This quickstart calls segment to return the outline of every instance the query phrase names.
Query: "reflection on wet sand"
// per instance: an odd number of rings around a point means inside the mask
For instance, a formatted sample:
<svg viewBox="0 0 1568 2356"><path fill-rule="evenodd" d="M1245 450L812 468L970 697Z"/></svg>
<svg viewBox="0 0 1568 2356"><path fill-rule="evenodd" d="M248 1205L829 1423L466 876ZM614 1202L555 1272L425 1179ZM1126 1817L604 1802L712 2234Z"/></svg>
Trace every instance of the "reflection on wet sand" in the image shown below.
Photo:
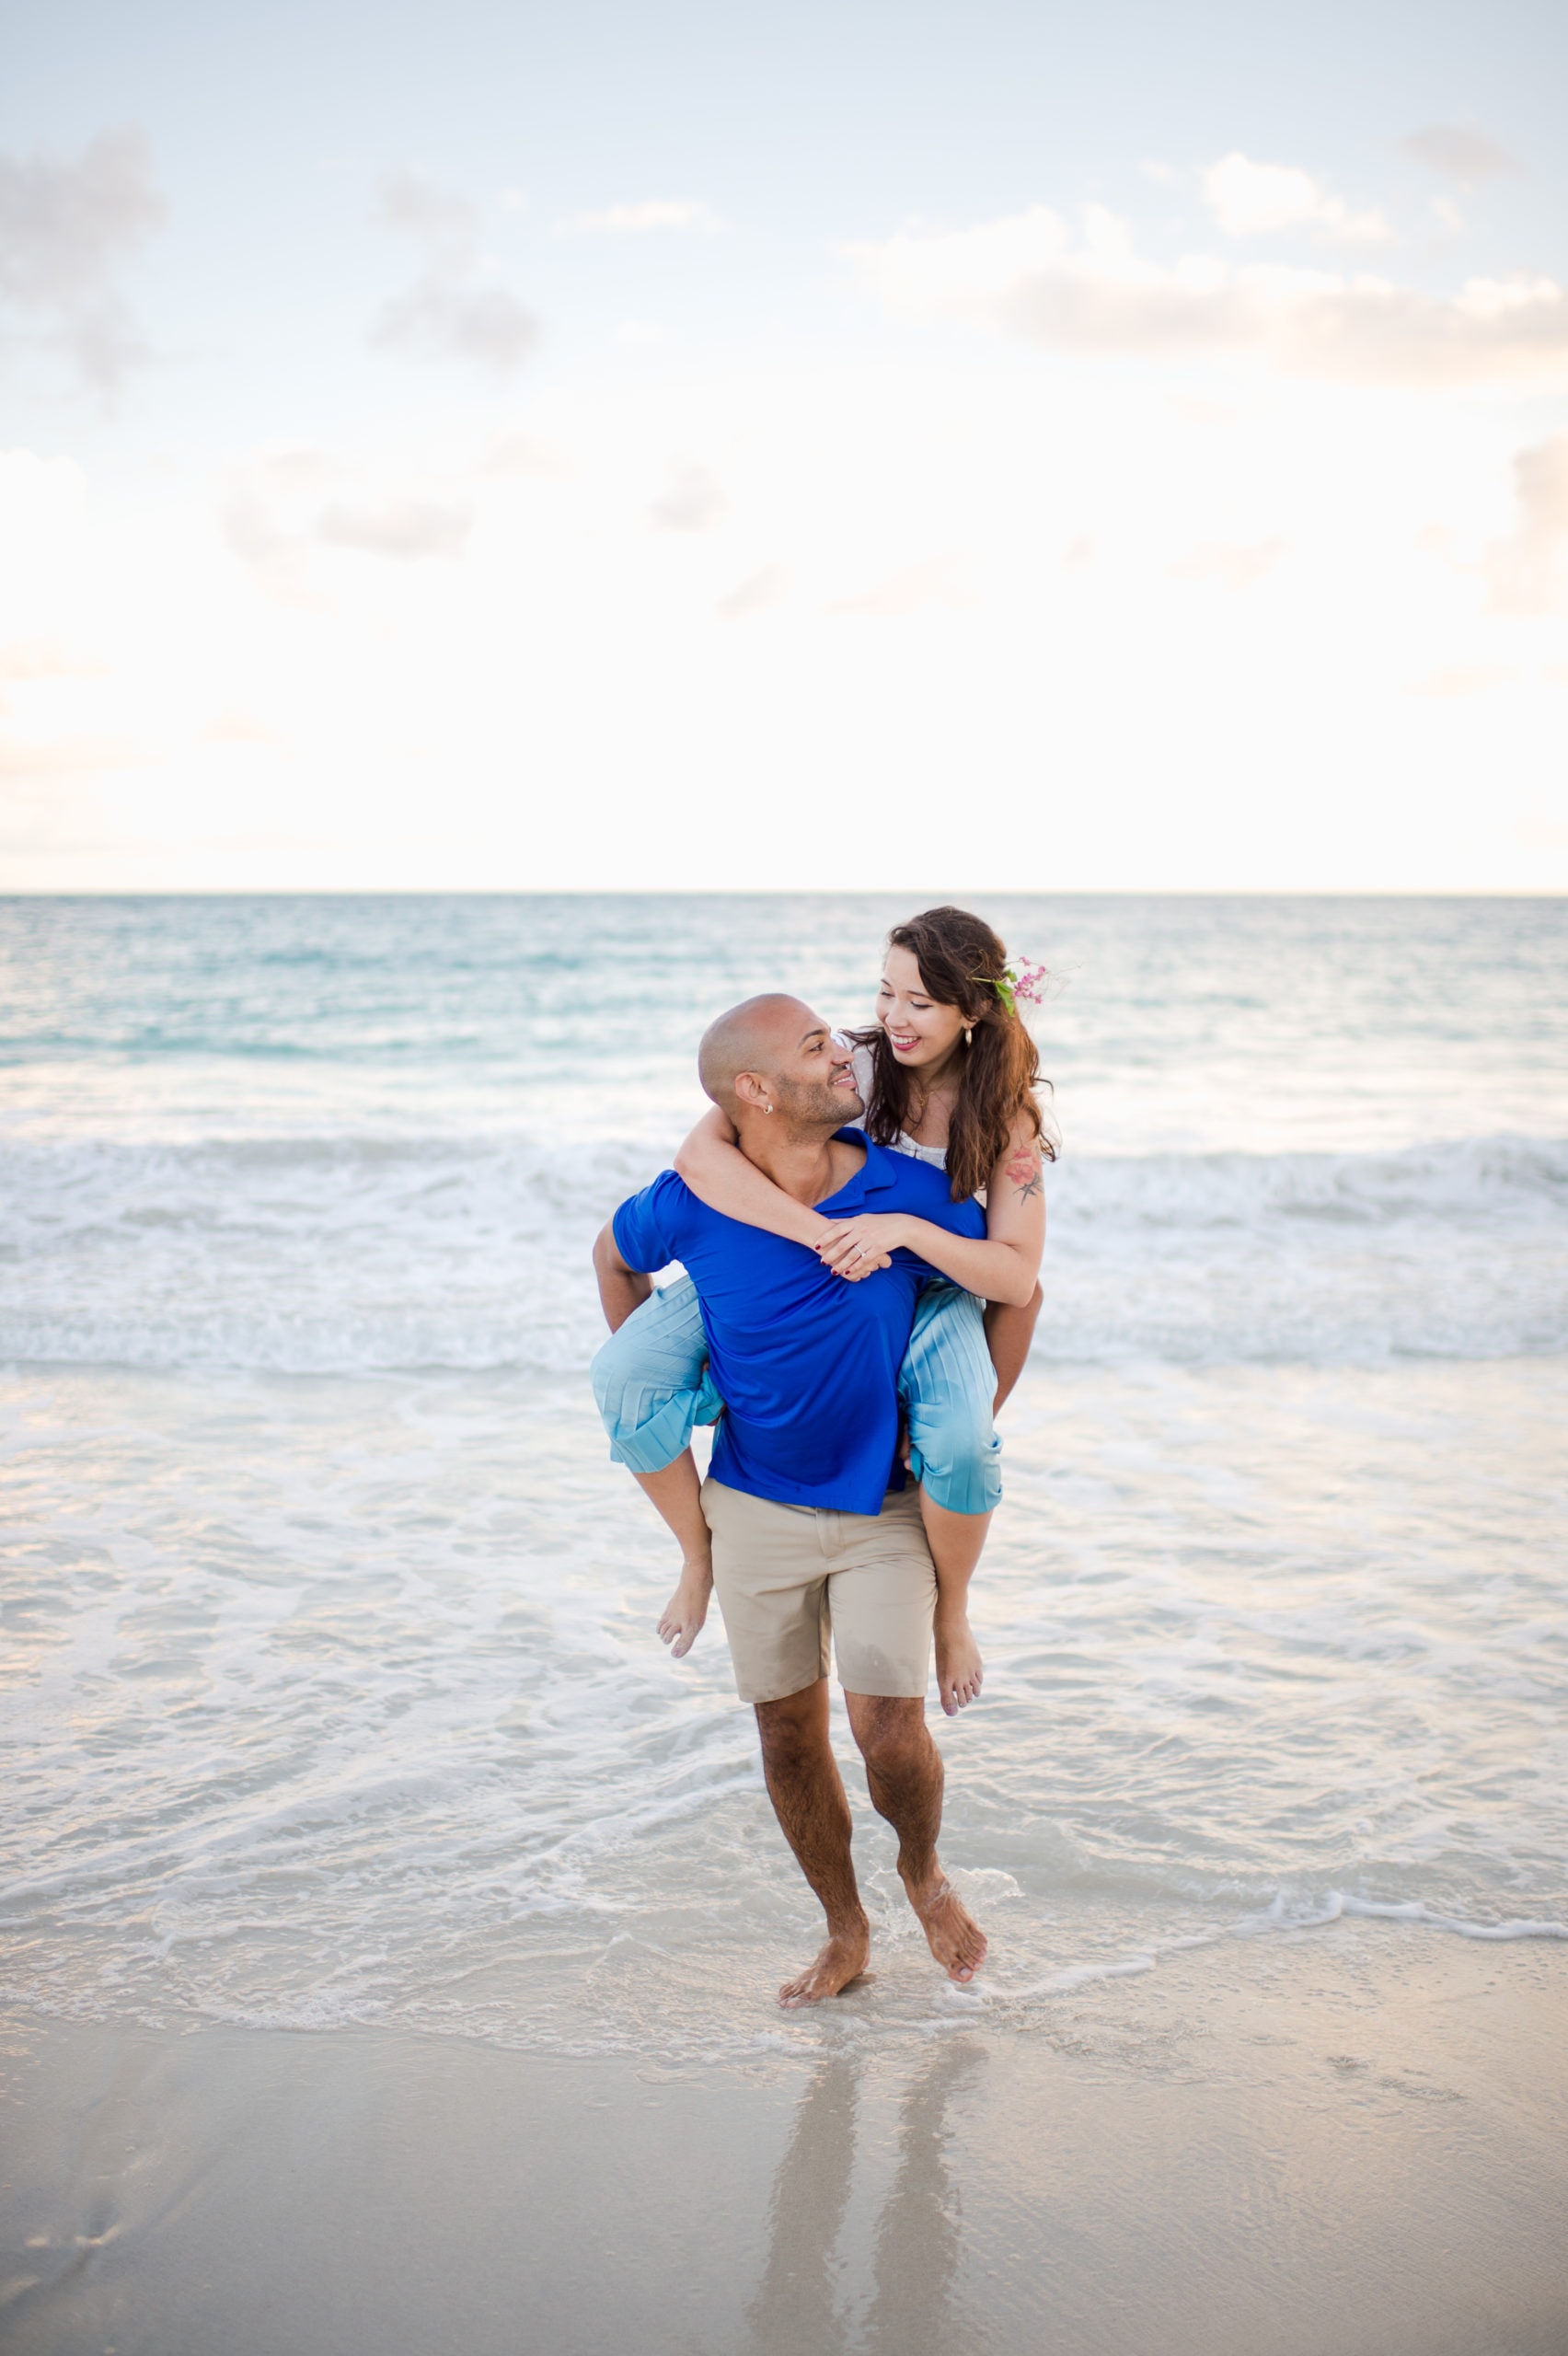
<svg viewBox="0 0 1568 2356"><path fill-rule="evenodd" d="M778 2168L770 2206L768 2255L761 2281L748 2312L753 2356L797 2356L802 2349L835 2356L846 2346L836 2294L839 2266L836 2246L849 2194L854 2154L859 2066L835 2059L815 2073L800 2105L793 2131Z"/></svg>
<svg viewBox="0 0 1568 2356"><path fill-rule="evenodd" d="M837 2294L845 2258L838 2245L851 2191L865 2073L862 2063L835 2058L814 2074L803 2095L773 2189L767 2263L748 2312L751 2356L845 2356L854 2326ZM922 2348L948 2344L959 2329L952 2294L962 2247L959 2199L947 2162L945 2114L949 2097L980 2065L982 2054L967 2039L940 2045L907 2086L898 2107L896 2172L878 2214L873 2248L873 2294L859 2345L870 2356L912 2356Z"/></svg>
<svg viewBox="0 0 1568 2356"><path fill-rule="evenodd" d="M905 2092L900 2106L897 2173L879 2215L874 2258L875 2292L863 2341L868 2356L911 2356L922 2348L958 2347L963 2339L952 2298L962 2248L960 2195L949 2171L945 2112L950 2096L979 2070L982 2056L967 2040L940 2044Z"/></svg>

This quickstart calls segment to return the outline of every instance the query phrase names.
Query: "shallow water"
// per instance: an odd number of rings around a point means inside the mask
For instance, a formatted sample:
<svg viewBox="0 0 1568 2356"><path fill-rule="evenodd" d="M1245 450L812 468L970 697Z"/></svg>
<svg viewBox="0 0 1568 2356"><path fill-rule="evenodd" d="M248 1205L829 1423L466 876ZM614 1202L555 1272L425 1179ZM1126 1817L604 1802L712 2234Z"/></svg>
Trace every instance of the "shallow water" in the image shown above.
<svg viewBox="0 0 1568 2356"><path fill-rule="evenodd" d="M0 907L6 1003L0 1070L0 1429L7 1630L1 1912L10 1983L50 2010L306 2023L383 2019L526 2045L744 2055L923 2033L977 2016L1021 2026L1085 1974L1147 1969L1179 1945L1369 1909L1478 1937L1568 1934L1563 1449L1568 1407L1568 1083L1551 1052L1568 959L1554 904L987 903L1018 945L1062 970L1037 1025L1062 1132L1040 1342L1006 1422L1008 1496L977 1591L987 1692L951 1727L947 1854L996 1942L979 1993L938 1981L898 1899L887 1830L854 1803L878 1936L878 1979L824 2015L779 2017L767 1992L812 1940L812 1910L772 1825L715 1618L688 1664L667 1661L651 1631L673 1575L665 1541L605 1452L582 1378L597 1331L585 1249L604 1213L667 1154L693 1109L688 1047L707 1013L757 981L784 977L839 1020L859 1015L886 905L819 902L12 903Z"/></svg>

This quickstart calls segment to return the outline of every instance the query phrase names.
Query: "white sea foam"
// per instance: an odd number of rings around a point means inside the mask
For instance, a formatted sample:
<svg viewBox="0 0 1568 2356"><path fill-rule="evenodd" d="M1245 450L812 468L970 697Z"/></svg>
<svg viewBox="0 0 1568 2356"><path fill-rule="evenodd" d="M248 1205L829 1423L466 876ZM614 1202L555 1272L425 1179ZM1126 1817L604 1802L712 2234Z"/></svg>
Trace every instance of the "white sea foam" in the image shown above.
<svg viewBox="0 0 1568 2356"><path fill-rule="evenodd" d="M350 1373L424 1367L580 1373L598 1330L587 1255L598 1224L659 1165L647 1147L602 1141L565 1149L526 1138L341 1138L133 1144L108 1140L10 1141L0 1147L0 1360ZM1568 1335L1568 1144L1500 1138L1377 1154L1171 1155L1067 1161L1051 1178L1051 1308L1036 1346L1054 1358L1366 1362L1396 1354L1486 1357L1555 1351Z"/></svg>
<svg viewBox="0 0 1568 2356"><path fill-rule="evenodd" d="M769 1990L814 1935L810 1905L778 1842L716 1622L677 1669L651 1630L674 1569L635 1493L608 1468L587 1402L512 1376L167 1377L92 1369L13 1379L1 1422L16 1631L5 1719L8 1821L0 1841L0 1920L12 1986L51 2007L316 2027L375 2020L564 2050L744 2054L775 2033L787 2047L932 2034L965 2015L932 1971L879 1825L850 1770L879 1978L831 2020L771 2022ZM981 1997L988 2020L1028 2024L1084 1985L1161 1964L1187 1940L1295 1934L1364 1913L1407 1925L1412 1936L1559 1937L1568 1926L1568 1741L1552 1703L1568 1664L1568 1599L1552 1543L1561 1362L1276 1373L1177 1369L1032 1373L1007 1445L1008 1497L976 1598L989 1672L984 1703L940 1732L950 1763L947 1863L995 1943Z"/></svg>
<svg viewBox="0 0 1568 2356"><path fill-rule="evenodd" d="M1484 1920L1442 1912L1417 1900L1382 1900L1331 1889L1320 1901L1279 1894L1265 1913L1237 1925L1241 1934L1265 1928L1313 1929L1346 1919L1380 1920L1424 1925L1474 1940L1505 1942L1531 1939L1568 1939L1568 1922L1555 1918Z"/></svg>

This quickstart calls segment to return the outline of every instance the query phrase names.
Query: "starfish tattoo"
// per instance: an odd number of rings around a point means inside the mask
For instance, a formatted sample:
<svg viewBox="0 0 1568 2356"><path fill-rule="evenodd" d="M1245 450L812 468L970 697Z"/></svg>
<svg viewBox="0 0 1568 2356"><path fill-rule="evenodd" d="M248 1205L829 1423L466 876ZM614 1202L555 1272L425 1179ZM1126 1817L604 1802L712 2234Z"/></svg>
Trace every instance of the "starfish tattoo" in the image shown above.
<svg viewBox="0 0 1568 2356"><path fill-rule="evenodd" d="M1033 1152L1024 1149L1014 1154L1009 1163L1007 1174L1019 1189L1021 1199L1028 1200L1042 1190L1043 1173L1038 1156Z"/></svg>

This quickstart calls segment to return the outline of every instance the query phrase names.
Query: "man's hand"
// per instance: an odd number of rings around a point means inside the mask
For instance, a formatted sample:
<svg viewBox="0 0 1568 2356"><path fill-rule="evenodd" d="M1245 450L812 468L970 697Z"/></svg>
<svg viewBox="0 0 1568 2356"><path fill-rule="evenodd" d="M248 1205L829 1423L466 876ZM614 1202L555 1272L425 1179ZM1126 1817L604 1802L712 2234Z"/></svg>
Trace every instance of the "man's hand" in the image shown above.
<svg viewBox="0 0 1568 2356"><path fill-rule="evenodd" d="M908 1242L908 1221L900 1214L861 1214L850 1218L832 1221L816 1248L824 1264L848 1281L857 1281L889 1265L892 1252Z"/></svg>

